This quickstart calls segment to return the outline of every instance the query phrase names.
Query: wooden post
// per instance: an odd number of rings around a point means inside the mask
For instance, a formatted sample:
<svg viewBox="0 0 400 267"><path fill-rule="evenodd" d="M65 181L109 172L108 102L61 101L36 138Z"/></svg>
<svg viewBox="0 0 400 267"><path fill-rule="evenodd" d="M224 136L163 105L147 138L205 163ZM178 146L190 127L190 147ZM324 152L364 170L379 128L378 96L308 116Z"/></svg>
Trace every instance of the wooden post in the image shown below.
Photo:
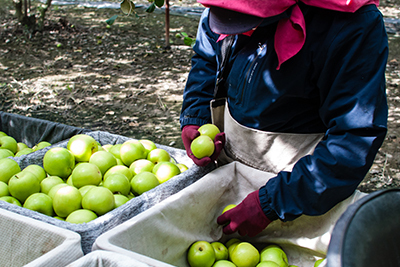
<svg viewBox="0 0 400 267"><path fill-rule="evenodd" d="M170 29L169 11L169 0L165 0L165 49L170 49L169 35Z"/></svg>

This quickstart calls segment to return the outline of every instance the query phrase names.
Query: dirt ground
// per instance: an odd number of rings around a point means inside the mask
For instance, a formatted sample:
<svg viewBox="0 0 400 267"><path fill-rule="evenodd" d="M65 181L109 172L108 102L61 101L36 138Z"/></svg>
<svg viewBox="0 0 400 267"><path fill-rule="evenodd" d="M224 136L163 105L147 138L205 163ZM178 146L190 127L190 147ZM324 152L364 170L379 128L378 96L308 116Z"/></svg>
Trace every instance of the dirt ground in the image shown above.
<svg viewBox="0 0 400 267"><path fill-rule="evenodd" d="M100 130L135 138L147 138L157 143L180 148L184 148L180 136L179 117L183 90L190 67L191 48L175 35L185 31L190 37L195 37L199 16L170 15L170 49L165 49L165 13L159 12L150 14L139 8L129 16L123 15L119 9L99 9L73 5L53 6L48 13L44 31L31 35L15 21L10 0L0 0L0 110L12 113L39 118L94 130ZM389 105L389 133L368 175L359 187L362 191L369 192L385 188L400 187L400 163L399 158L400 124L400 94L398 86L400 80L398 64L397 34L390 34L391 45L396 53L391 53L388 63L387 74L387 89ZM381 1L380 9L386 18L398 18L400 11L398 1ZM200 6L194 1L170 1L172 6ZM118 15L116 22L110 27L104 22L114 15ZM148 5L148 1L138 1L137 4Z"/></svg>

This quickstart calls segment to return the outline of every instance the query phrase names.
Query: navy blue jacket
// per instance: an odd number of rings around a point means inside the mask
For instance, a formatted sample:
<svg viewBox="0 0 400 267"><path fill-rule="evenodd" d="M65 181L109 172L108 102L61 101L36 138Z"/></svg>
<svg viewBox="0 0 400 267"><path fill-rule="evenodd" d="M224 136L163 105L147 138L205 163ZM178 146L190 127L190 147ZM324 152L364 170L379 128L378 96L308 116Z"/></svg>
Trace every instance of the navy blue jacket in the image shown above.
<svg viewBox="0 0 400 267"><path fill-rule="evenodd" d="M263 210L270 219L292 220L303 214L310 215L321 215L352 194L367 173L373 162L375 156L385 137L387 129L387 106L385 88L385 70L388 53L388 43L382 15L374 5L365 6L354 13L346 13L312 7L300 3L306 22L306 41L300 52L286 62L277 71L278 62L274 47L274 35L277 23L273 19L257 28L251 37L240 35L236 36L229 62L230 71L225 83L228 93L229 108L232 115L238 122L248 127L268 131L290 133L325 133L324 138L317 146L313 155L303 157L295 165L291 172L281 172L275 177L269 180L259 191L260 200ZM211 122L209 104L212 98L220 59L220 50L221 42L216 42L219 36L211 31L208 24L208 8L201 17L192 62L192 66L184 92L184 97L180 120L182 127L189 124L200 125Z"/></svg>

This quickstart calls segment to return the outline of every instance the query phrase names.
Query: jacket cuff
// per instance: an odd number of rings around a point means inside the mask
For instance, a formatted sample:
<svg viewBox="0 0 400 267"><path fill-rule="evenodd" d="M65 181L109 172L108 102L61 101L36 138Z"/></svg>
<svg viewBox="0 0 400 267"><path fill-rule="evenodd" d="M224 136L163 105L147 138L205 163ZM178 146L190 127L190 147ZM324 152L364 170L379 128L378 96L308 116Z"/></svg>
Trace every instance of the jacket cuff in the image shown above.
<svg viewBox="0 0 400 267"><path fill-rule="evenodd" d="M279 217L276 212L272 209L271 204L271 200L269 196L268 198L268 192L267 194L266 186L264 186L259 189L259 194L260 204L262 209L264 213L267 217L269 219L272 221L279 219Z"/></svg>

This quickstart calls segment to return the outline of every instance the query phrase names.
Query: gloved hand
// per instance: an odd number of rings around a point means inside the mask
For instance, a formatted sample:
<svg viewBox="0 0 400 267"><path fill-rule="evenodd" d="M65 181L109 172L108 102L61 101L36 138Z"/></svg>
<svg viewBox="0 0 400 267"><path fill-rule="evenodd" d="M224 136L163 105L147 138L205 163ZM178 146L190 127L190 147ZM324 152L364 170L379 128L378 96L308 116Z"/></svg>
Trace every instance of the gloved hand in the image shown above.
<svg viewBox="0 0 400 267"><path fill-rule="evenodd" d="M217 223L221 225L225 225L223 228L223 234L232 234L238 230L239 235L243 236L247 234L249 237L253 237L262 231L271 223L270 219L266 217L261 207L259 197L259 190L251 193L239 204L236 207L225 212L217 218Z"/></svg>
<svg viewBox="0 0 400 267"><path fill-rule="evenodd" d="M194 125L186 125L182 130L182 132L181 137L186 150L187 154L193 161L196 165L201 166L205 166L212 162L216 160L220 154L225 144L225 133L223 132L217 134L214 139L215 150L211 157L205 157L201 159L196 158L193 154L190 147L193 140L199 136L200 136L200 132L198 130L200 126Z"/></svg>

